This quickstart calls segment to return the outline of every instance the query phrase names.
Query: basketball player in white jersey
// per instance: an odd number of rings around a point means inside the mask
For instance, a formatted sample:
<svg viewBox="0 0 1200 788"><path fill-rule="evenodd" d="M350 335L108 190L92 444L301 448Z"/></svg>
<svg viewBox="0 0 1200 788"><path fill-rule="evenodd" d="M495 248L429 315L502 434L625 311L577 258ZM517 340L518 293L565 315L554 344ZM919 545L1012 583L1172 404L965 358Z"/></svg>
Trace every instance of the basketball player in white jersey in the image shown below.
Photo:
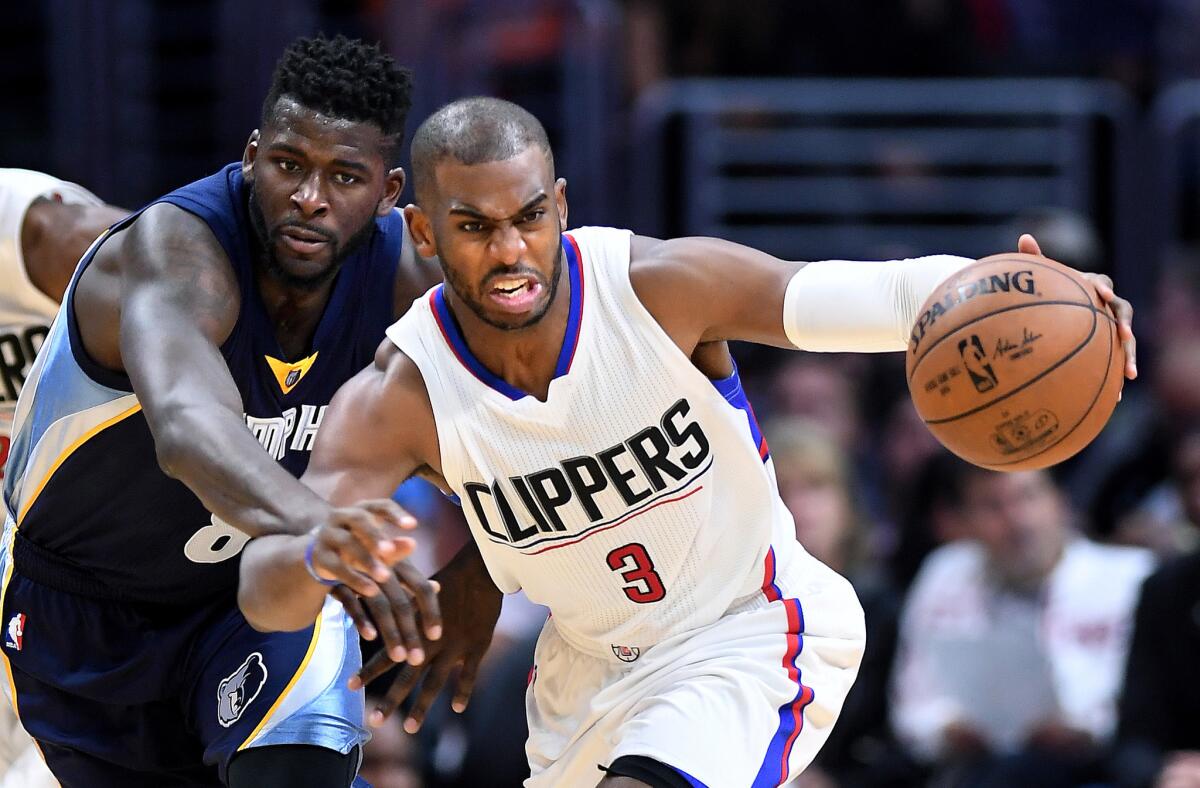
<svg viewBox="0 0 1200 788"><path fill-rule="evenodd" d="M59 306L59 301L78 261L97 236L128 212L108 205L85 188L37 171L0 168L0 481L9 449L10 431L19 392ZM38 788L57 785L8 704L0 702L0 788Z"/></svg>
<svg viewBox="0 0 1200 788"><path fill-rule="evenodd" d="M459 497L490 579L504 593L520 590L552 611L540 637L528 692L530 786L779 786L803 771L828 736L858 669L864 641L862 610L848 582L803 551L777 490L771 461L724 341L736 339L810 350L891 351L904 349L919 306L940 281L971 261L949 255L886 263L788 263L749 248L713 239L655 240L608 227L568 231L565 182L554 178L552 154L542 126L523 109L495 99L468 99L446 106L423 124L412 141L417 204L405 209L420 254L439 257L446 277L391 328L374 364L345 385L332 403L304 480L337 504L384 495L410 474L424 475ZM362 557L330 550L325 528L311 537L263 537L249 545L241 569L240 603L247 618L259 627L300 628L316 617L331 577L369 586ZM1132 361L1131 311L1100 277L1097 286L1114 307ZM444 681L449 663L436 654L430 669L434 686ZM453 608L444 602L445 642L455 641Z"/></svg>

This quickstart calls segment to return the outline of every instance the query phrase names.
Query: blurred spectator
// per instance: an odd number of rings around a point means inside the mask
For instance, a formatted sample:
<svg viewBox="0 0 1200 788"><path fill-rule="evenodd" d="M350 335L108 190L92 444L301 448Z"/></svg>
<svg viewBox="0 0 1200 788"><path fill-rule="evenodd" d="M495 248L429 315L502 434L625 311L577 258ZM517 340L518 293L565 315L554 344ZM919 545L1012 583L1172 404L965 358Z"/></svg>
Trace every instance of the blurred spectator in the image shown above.
<svg viewBox="0 0 1200 788"><path fill-rule="evenodd" d="M1176 248L1168 253L1159 276L1156 289L1155 307L1145 324L1150 336L1159 343L1181 335L1200 336L1200 248ZM1200 0L1197 0L1198 14L1200 14Z"/></svg>
<svg viewBox="0 0 1200 788"><path fill-rule="evenodd" d="M414 738L405 734L402 728L402 716L398 712L388 719L382 727L374 730L371 741L364 747L360 776L374 788L423 788L424 784L418 750ZM368 709L376 701L368 697Z"/></svg>
<svg viewBox="0 0 1200 788"><path fill-rule="evenodd" d="M968 524L964 522L951 490L962 461L942 448L917 466L906 486L899 489L893 498L896 523L895 545L888 555L889 578L898 591L903 592L909 588L929 553L938 547L968 536Z"/></svg>
<svg viewBox="0 0 1200 788"><path fill-rule="evenodd" d="M852 453L857 450L862 436L862 429L858 406L858 393L855 381L835 358L814 354L795 354L786 359L776 372L771 383L771 399L775 415L804 418L828 433L842 451Z"/></svg>
<svg viewBox="0 0 1200 788"><path fill-rule="evenodd" d="M848 697L833 732L811 768L791 788L823 788L904 785L913 768L895 743L889 729L886 709L889 672L894 655L899 606L897 598L868 563L866 523L855 505L855 497L845 455L828 434L802 419L786 419L768 423L764 432L771 450L782 500L794 517L797 538L807 551L852 581L863 605L867 631L867 646L857 680Z"/></svg>
<svg viewBox="0 0 1200 788"><path fill-rule="evenodd" d="M1179 527L1180 513L1170 486L1162 484L1169 476L1168 458L1180 426L1200 419L1200 335L1181 333L1169 337L1150 364L1144 364L1153 390L1147 391L1145 384L1129 386L1112 419L1090 451L1111 457L1113 462L1086 477L1081 472L1076 478L1076 487L1090 487L1088 510L1098 535L1118 542L1149 546L1164 556L1174 555L1194 540L1194 534Z"/></svg>
<svg viewBox="0 0 1200 788"><path fill-rule="evenodd" d="M937 548L924 563L902 613L899 654L895 670L893 720L898 734L921 757L934 762L949 786L1081 786L1102 777L1103 759L1099 748L1115 727L1115 708L1127 650L1129 625L1139 585L1152 568L1152 556L1144 550L1097 545L1074 534L1063 497L1046 472L995 473L960 463L953 488L956 503L974 538Z"/></svg>
<svg viewBox="0 0 1200 788"><path fill-rule="evenodd" d="M1121 788L1200 788L1200 683L1195 672L1200 664L1200 551L1194 551L1163 566L1145 582L1138 606L1124 689L1121 699L1118 739L1113 771ZM1186 514L1193 527L1200 526L1200 428L1193 426L1180 437L1172 457L1175 482Z"/></svg>

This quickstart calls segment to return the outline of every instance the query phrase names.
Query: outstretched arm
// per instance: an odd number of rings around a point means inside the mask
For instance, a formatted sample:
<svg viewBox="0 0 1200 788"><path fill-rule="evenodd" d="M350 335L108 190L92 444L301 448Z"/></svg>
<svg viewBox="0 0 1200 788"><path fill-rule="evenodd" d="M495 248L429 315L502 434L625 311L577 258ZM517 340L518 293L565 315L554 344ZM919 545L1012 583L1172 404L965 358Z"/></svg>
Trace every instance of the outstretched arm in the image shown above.
<svg viewBox="0 0 1200 788"><path fill-rule="evenodd" d="M399 527L415 527L415 521L389 500L391 494L422 462L422 441L413 438L423 422L417 413L423 409L432 428L432 414L422 384L418 391L404 375L412 365L385 341L373 363L341 387L329 405L303 483L341 512L365 507L371 511L355 514L346 521L328 524L309 534L258 539L249 544L242 559L238 602L247 619L264 630L286 630L309 624L318 613L333 582L322 584L321 579L342 581L362 597L384 597L395 606L406 602L403 589L394 580L390 565L408 552L388 543L387 537L371 533L372 514ZM363 500L371 502L359 508L350 504Z"/></svg>
<svg viewBox="0 0 1200 788"><path fill-rule="evenodd" d="M241 299L235 275L221 247L203 222L172 205L156 205L145 211L131 227L107 241L80 282L73 303L87 352L101 365L127 372L154 438L158 461L164 472L186 484L212 513L251 536L283 532L304 533L328 519L329 505L298 482L265 451L245 425L241 397L219 348L236 324Z"/></svg>
<svg viewBox="0 0 1200 788"><path fill-rule="evenodd" d="M639 298L687 355L704 342L735 339L815 351L848 352L904 351L920 306L944 279L975 261L966 258L943 255L884 262L826 261L807 263L786 262L749 247L712 238L685 238L666 241L637 237L632 240L631 278ZM1109 277L1087 274L1116 316L1129 361L1128 376L1137 375L1133 359L1132 308L1113 293ZM1024 253L1041 254L1032 236L1023 236L1018 247ZM699 302L706 306L700 311L693 307Z"/></svg>

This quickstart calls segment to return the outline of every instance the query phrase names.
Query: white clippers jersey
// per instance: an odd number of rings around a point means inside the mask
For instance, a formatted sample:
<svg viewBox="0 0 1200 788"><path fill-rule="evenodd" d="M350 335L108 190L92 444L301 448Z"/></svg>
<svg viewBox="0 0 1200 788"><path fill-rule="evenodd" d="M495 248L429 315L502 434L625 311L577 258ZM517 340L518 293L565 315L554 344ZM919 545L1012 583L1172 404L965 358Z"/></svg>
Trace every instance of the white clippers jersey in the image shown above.
<svg viewBox="0 0 1200 788"><path fill-rule="evenodd" d="M494 582L506 593L523 589L531 600L549 606L559 633L576 648L611 659L715 621L742 597L762 593L768 548L781 566L804 553L795 540L793 521L779 497L767 450L737 376L713 382L695 368L638 300L629 280L630 231L584 227L563 235L563 263L569 270L571 307L568 325L546 403L518 391L483 367L469 351L437 286L386 333L417 364L425 380L436 420L444 476L458 496Z"/></svg>
<svg viewBox="0 0 1200 788"><path fill-rule="evenodd" d="M58 304L39 290L30 280L25 267L20 241L21 231L28 208L39 196L68 203L100 205L102 201L84 188L36 171L0 168L0 479L18 394L58 308Z"/></svg>

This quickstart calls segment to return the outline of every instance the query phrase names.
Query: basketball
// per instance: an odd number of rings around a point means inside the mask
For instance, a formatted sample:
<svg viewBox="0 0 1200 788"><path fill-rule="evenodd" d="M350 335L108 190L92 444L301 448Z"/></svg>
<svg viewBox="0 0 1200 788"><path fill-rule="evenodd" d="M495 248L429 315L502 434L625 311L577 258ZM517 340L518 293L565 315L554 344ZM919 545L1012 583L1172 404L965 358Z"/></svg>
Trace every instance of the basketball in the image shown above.
<svg viewBox="0 0 1200 788"><path fill-rule="evenodd" d="M981 259L943 282L923 305L910 338L906 360L907 384L917 411L937 439L952 452L979 467L1007 471L1043 468L1070 458L1093 440L1110 418L1121 390L1125 360L1114 320L1091 284L1078 273L1052 260L1010 252Z"/></svg>

